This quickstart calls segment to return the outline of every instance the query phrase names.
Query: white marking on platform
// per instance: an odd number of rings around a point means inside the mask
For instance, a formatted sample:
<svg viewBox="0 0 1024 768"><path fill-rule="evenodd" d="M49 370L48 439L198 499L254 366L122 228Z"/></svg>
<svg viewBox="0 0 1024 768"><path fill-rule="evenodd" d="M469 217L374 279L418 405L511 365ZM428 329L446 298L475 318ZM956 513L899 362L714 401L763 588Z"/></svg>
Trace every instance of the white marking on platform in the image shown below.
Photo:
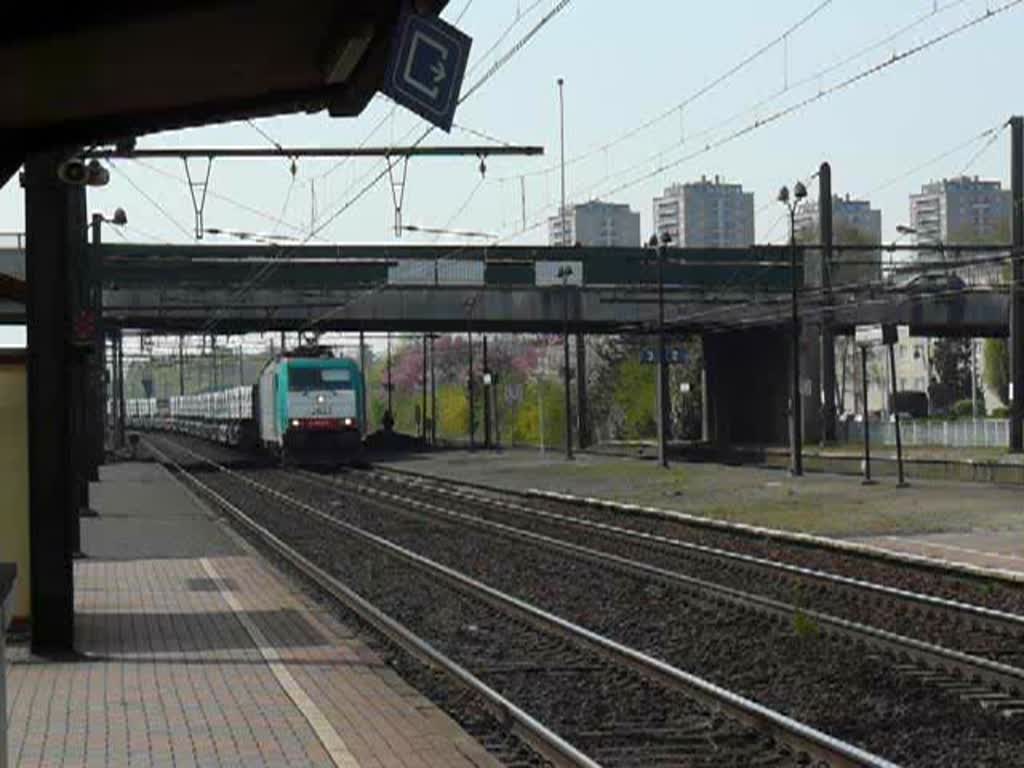
<svg viewBox="0 0 1024 768"><path fill-rule="evenodd" d="M949 550L988 557L1024 562L1024 557L1019 556L969 548L948 544L890 536L886 536L885 539L902 543Z"/></svg>
<svg viewBox="0 0 1024 768"><path fill-rule="evenodd" d="M290 673L276 649L271 646L266 637L246 613L243 607L234 595L223 589L219 589L220 594L247 632L282 688L306 719L332 760L333 764L339 768L361 768L358 762L334 727ZM200 562L207 573L216 584L222 583L219 574L209 559L203 557Z"/></svg>

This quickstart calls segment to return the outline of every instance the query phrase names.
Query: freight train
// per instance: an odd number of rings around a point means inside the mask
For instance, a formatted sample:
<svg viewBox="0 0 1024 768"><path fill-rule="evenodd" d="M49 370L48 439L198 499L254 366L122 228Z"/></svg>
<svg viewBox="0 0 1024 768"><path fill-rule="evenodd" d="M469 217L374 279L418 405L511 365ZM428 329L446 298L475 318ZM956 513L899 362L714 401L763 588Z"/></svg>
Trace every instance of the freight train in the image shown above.
<svg viewBox="0 0 1024 768"><path fill-rule="evenodd" d="M324 464L354 462L362 460L365 419L362 374L358 365L350 359L331 357L327 351L317 348L297 351L276 357L263 368L255 385L161 399L127 400L125 406L127 424L135 427L174 431L248 449L259 449L275 457L283 464Z"/></svg>

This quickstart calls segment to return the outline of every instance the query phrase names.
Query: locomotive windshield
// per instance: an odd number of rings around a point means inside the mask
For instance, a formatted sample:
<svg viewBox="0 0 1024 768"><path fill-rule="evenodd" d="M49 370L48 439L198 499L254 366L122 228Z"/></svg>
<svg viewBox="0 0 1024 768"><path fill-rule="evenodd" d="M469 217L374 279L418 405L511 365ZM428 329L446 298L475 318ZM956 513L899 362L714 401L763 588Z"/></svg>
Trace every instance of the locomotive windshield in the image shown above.
<svg viewBox="0 0 1024 768"><path fill-rule="evenodd" d="M330 391L351 390L353 386L349 370L313 368L300 368L290 367L288 373L289 391Z"/></svg>

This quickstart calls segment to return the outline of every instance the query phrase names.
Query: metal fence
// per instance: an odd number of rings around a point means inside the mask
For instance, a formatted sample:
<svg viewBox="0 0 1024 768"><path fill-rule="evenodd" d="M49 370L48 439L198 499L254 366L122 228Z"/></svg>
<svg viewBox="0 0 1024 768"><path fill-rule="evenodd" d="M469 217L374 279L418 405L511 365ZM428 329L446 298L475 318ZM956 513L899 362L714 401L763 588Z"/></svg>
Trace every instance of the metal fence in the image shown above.
<svg viewBox="0 0 1024 768"><path fill-rule="evenodd" d="M901 420L901 436L904 446L978 447L1003 448L1009 444L1009 419L963 419L954 421ZM870 427L870 443L887 446L896 446L895 422L871 422ZM862 442L864 423L848 422L846 426L848 440L852 442Z"/></svg>

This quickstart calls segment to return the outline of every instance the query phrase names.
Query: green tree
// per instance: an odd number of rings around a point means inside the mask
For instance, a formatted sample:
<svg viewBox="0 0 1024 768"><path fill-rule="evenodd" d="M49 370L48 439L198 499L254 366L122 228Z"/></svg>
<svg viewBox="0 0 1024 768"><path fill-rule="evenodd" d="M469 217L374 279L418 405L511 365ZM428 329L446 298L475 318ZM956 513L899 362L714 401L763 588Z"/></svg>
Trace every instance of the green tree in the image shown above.
<svg viewBox="0 0 1024 768"><path fill-rule="evenodd" d="M957 401L971 396L972 386L971 348L972 340L960 338L943 338L936 341L933 354L934 366L938 386L932 386L930 394L932 402L940 409L947 408Z"/></svg>
<svg viewBox="0 0 1024 768"><path fill-rule="evenodd" d="M1009 384L1010 380L1009 349L1006 339L987 339L984 344L983 353L984 377L987 387L996 393L1003 405L1009 406Z"/></svg>

